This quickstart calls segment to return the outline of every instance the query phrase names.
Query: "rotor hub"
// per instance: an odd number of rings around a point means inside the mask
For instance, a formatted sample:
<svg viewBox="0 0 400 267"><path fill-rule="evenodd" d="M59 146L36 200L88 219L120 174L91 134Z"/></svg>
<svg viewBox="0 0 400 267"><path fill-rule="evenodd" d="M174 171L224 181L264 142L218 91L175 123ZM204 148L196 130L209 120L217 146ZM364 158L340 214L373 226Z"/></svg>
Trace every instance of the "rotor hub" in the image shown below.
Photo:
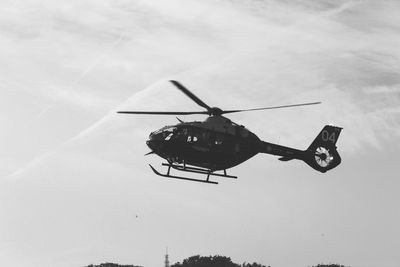
<svg viewBox="0 0 400 267"><path fill-rule="evenodd" d="M223 114L223 110L217 107L213 107L209 110L210 114L210 115L214 115L218 116Z"/></svg>

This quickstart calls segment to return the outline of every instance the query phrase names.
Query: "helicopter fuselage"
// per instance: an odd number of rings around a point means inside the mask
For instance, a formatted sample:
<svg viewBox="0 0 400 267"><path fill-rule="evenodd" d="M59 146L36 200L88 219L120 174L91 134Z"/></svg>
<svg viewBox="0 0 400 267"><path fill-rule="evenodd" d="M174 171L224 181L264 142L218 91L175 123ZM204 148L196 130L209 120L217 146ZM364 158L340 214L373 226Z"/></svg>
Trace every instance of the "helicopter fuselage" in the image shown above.
<svg viewBox="0 0 400 267"><path fill-rule="evenodd" d="M227 169L237 165L247 160L260 152L260 139L253 133L243 126L234 123L230 120L222 116L211 116L202 122L182 122L173 126L166 126L157 131L151 133L147 144L152 151L169 162L174 163L183 163L209 169L213 171Z"/></svg>

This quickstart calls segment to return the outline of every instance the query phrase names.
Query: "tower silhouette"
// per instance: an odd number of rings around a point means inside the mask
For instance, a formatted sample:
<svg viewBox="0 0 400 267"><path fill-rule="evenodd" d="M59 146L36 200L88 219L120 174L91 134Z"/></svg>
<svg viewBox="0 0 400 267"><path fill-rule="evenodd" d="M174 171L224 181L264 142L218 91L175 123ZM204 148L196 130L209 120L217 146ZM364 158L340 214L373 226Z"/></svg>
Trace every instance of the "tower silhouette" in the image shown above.
<svg viewBox="0 0 400 267"><path fill-rule="evenodd" d="M168 246L166 249L165 262L165 267L169 267L170 266L169 263Z"/></svg>

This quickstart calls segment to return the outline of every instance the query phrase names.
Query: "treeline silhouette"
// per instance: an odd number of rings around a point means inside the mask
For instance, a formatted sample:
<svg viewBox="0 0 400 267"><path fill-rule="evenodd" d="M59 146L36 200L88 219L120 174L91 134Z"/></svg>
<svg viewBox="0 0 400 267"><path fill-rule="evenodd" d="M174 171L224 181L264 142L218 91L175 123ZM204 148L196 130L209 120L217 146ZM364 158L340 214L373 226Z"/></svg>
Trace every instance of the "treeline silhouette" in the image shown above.
<svg viewBox="0 0 400 267"><path fill-rule="evenodd" d="M192 256L186 259L184 259L182 263L178 262L170 266L173 267L267 267L264 265L256 263L251 263L253 264L247 263L239 264L232 262L232 260L228 257L218 255L205 257L206 256L195 255L197 256Z"/></svg>
<svg viewBox="0 0 400 267"><path fill-rule="evenodd" d="M169 267L268 267L258 263L244 263L240 264L232 262L231 258L223 256L218 255L212 256L205 256L195 255L183 260L182 263L178 262ZM85 267L142 267L144 266L128 265L121 265L113 263L103 263L99 265L89 265ZM320 264L312 266L307 267L345 267L347 266L337 264L333 264ZM267 266L270 267L272 266Z"/></svg>
<svg viewBox="0 0 400 267"><path fill-rule="evenodd" d="M85 266L88 267L142 267L144 266L128 265L121 265L114 263L102 263L98 265L89 264L91 265Z"/></svg>

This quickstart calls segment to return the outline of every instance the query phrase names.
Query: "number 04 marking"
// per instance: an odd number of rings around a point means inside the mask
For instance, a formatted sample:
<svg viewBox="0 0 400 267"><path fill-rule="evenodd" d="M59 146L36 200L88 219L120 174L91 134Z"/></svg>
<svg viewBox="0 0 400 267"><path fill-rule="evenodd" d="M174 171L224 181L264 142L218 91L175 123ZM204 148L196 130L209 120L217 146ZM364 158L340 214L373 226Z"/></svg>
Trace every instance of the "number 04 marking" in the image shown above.
<svg viewBox="0 0 400 267"><path fill-rule="evenodd" d="M336 136L335 132L334 132L330 134L329 133L327 130L324 130L322 133L322 140L325 141L330 141L335 142L336 140Z"/></svg>

